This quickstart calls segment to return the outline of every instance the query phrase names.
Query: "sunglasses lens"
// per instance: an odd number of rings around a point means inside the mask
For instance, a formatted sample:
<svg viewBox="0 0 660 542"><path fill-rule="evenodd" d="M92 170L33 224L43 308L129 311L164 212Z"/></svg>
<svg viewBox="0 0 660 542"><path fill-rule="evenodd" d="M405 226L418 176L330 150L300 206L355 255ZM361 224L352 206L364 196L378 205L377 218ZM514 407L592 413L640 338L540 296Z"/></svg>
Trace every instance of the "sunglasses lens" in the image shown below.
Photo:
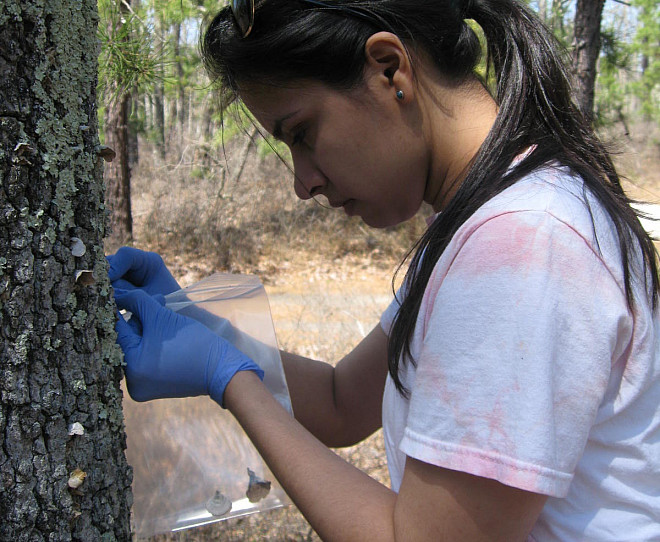
<svg viewBox="0 0 660 542"><path fill-rule="evenodd" d="M249 33L251 31L254 19L254 0L231 0L231 6L234 17L242 33L243 37L246 37Z"/></svg>

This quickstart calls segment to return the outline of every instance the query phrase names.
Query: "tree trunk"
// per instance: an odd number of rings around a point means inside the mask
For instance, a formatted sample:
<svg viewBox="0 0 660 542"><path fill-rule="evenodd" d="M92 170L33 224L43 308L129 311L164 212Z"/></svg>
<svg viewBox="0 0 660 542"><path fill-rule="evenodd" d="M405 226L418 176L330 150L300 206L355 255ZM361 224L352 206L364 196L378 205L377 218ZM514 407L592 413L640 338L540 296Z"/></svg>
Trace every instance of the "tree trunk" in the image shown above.
<svg viewBox="0 0 660 542"><path fill-rule="evenodd" d="M130 189L131 173L129 159L129 129L128 125L129 111L131 100L130 93L126 91L122 81L114 81L107 93L105 115L104 121L106 146L110 147L116 155L106 162L104 175L106 180L106 200L110 212L109 239L110 248L115 249L119 246L132 240L131 190ZM110 36L117 35L123 22L121 17L111 18L108 24L108 32ZM119 0L119 14L127 14L130 3Z"/></svg>
<svg viewBox="0 0 660 542"><path fill-rule="evenodd" d="M130 541L131 472L124 455L125 440L119 383L122 373L120 352L115 344L114 313L102 244L104 224L102 169L98 159L98 132L96 114L96 0L3 0L0 4L0 315L0 540L23 541Z"/></svg>
<svg viewBox="0 0 660 542"><path fill-rule="evenodd" d="M573 50L573 63L576 79L576 100L582 112L588 119L593 120L594 112L594 94L597 63L601 45L600 32L601 21L604 4L604 0L578 0L576 8Z"/></svg>
<svg viewBox="0 0 660 542"><path fill-rule="evenodd" d="M566 0L552 0L551 9L551 19L550 26L554 33L560 40L563 43L565 43L566 37L566 30L564 24L564 18L566 11Z"/></svg>
<svg viewBox="0 0 660 542"><path fill-rule="evenodd" d="M159 151L161 158L165 158L165 116L164 93L164 77L162 65L158 67L159 72L159 76L154 83L154 125L156 140L156 145ZM160 16L156 15L156 38L158 43L157 47L164 48L164 38L163 23Z"/></svg>
<svg viewBox="0 0 660 542"><path fill-rule="evenodd" d="M178 101L178 119L179 129L182 135L185 127L186 113L186 101L184 81L184 73L180 50L181 32L181 23L177 21L175 28L175 33L174 37L177 79Z"/></svg>
<svg viewBox="0 0 660 542"><path fill-rule="evenodd" d="M157 148L162 159L165 155L165 117L164 113L165 109L164 102L164 85L162 79L159 78L155 83L154 96L154 117L153 119Z"/></svg>
<svg viewBox="0 0 660 542"><path fill-rule="evenodd" d="M538 0L538 9L537 13L540 19L547 24L548 18L547 0Z"/></svg>
<svg viewBox="0 0 660 542"><path fill-rule="evenodd" d="M106 199L109 210L109 241L113 249L132 240L131 187L130 189L131 173L129 159L129 140L128 117L130 102L130 94L123 94L107 102L105 113L105 142L115 153L115 157L105 164L106 194Z"/></svg>
<svg viewBox="0 0 660 542"><path fill-rule="evenodd" d="M149 94L145 92L142 97L142 105L144 112L144 129L147 133L153 130L154 125L153 116L153 107L152 98Z"/></svg>
<svg viewBox="0 0 660 542"><path fill-rule="evenodd" d="M137 83L131 90L131 100L129 105L128 122L128 162L130 170L137 165L139 160L139 142L140 120L140 108L143 104ZM140 8L140 0L127 0L133 12L138 12ZM145 124L146 122L146 111L145 113ZM145 129L143 124L142 129Z"/></svg>

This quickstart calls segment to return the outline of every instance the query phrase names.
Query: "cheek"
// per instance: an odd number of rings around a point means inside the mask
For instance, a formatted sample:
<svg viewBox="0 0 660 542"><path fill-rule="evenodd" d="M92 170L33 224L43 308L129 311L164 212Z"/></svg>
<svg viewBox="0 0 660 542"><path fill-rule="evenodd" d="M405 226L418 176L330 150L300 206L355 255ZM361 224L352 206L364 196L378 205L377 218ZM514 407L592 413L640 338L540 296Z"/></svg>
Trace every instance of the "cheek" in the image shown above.
<svg viewBox="0 0 660 542"><path fill-rule="evenodd" d="M341 195L359 200L370 207L374 216L369 218L360 213L366 223L375 227L391 226L407 220L415 215L422 203L426 184L426 170L423 166L423 157L413 141L390 137L385 133L375 136L363 127L357 131L337 138L317 140L317 157L319 166L334 187Z"/></svg>
<svg viewBox="0 0 660 542"><path fill-rule="evenodd" d="M379 195L382 200L387 201L402 209L407 209L407 218L413 215L422 203L427 181L426 172L420 166L419 162L407 160L405 156L391 156L377 166L379 173L377 181L379 188Z"/></svg>

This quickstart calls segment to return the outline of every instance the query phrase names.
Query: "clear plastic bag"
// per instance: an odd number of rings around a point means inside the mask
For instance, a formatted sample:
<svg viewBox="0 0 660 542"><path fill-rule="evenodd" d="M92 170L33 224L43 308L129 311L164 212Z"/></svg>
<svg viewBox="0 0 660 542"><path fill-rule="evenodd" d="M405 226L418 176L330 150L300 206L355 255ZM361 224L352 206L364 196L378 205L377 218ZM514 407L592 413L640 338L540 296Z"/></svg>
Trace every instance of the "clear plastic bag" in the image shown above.
<svg viewBox="0 0 660 542"><path fill-rule="evenodd" d="M124 407L127 438L127 457L134 470L133 487L133 530L138 537L147 537L160 533L177 531L284 506L290 502L241 428L231 415L207 397L157 400L145 403L135 403L125 392ZM200 321L219 335L226 338L255 361L265 372L264 383L284 408L293 412L265 291L258 278L250 275L215 274L189 287L166 296L166 305L171 309ZM254 487L255 477L264 481L259 487ZM218 506L218 498L223 496L229 499ZM225 508L231 501L231 510L219 515ZM249 500L247 492L250 479L252 484Z"/></svg>

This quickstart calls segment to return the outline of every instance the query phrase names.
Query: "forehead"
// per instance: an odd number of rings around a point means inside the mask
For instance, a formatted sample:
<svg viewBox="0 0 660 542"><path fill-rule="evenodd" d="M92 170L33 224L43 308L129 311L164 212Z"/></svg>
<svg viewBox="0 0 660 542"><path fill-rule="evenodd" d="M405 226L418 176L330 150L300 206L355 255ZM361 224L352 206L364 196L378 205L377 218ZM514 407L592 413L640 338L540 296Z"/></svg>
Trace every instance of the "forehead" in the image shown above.
<svg viewBox="0 0 660 542"><path fill-rule="evenodd" d="M330 104L336 105L336 100L348 100L350 92L335 90L324 84L314 81L301 80L283 85L270 85L250 84L239 88L239 96L242 102L255 117L268 131L272 133L276 123L284 120L300 112L312 112Z"/></svg>
<svg viewBox="0 0 660 542"><path fill-rule="evenodd" d="M285 85L271 85L251 84L241 87L238 94L241 100L251 112L257 116L269 116L276 112L281 113L281 110L289 107L301 101L314 101L319 98L324 89L322 85L312 82L301 81Z"/></svg>

